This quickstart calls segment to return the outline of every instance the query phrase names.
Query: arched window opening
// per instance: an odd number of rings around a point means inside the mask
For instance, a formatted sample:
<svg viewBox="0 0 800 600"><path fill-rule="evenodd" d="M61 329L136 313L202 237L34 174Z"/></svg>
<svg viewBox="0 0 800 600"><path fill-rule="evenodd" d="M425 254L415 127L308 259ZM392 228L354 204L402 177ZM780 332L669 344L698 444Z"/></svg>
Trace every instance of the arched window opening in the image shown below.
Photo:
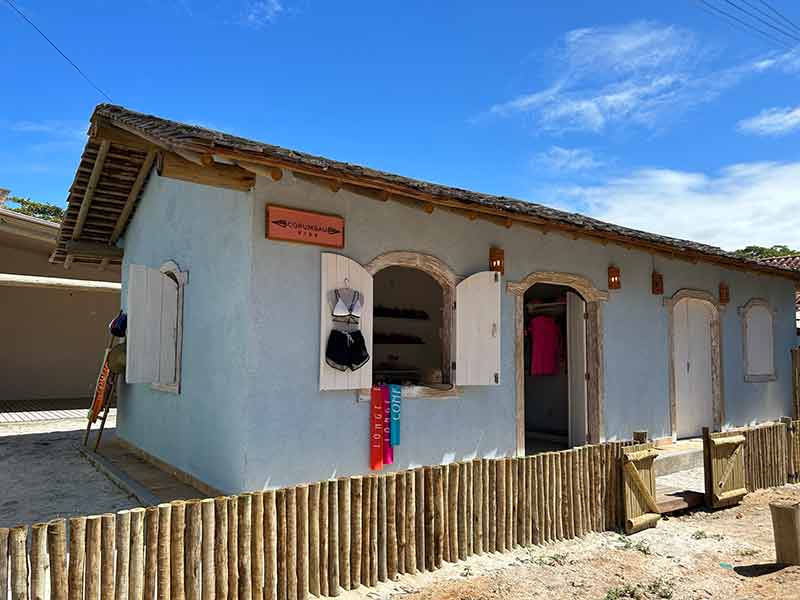
<svg viewBox="0 0 800 600"><path fill-rule="evenodd" d="M445 344L450 342L445 319L445 293L440 283L429 274L418 268L402 266L388 266L375 273L373 293L374 297L373 379L375 383L394 383L406 385L433 385L450 383L449 352L445 352Z"/></svg>

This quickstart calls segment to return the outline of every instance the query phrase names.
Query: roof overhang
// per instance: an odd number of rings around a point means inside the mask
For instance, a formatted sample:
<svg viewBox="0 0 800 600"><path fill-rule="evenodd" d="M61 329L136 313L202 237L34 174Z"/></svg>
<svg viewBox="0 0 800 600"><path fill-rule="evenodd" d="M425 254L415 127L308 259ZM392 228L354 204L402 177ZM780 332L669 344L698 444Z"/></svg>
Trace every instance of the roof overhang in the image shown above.
<svg viewBox="0 0 800 600"><path fill-rule="evenodd" d="M22 214L6 208L0 208L0 232L6 233L14 236L46 243L51 246L55 245L58 234L59 227L57 223L52 222Z"/></svg>
<svg viewBox="0 0 800 600"><path fill-rule="evenodd" d="M119 264L122 257L108 254L127 226L152 168L156 167L161 176L248 192L254 186L256 175L278 181L287 170L296 177L327 187L333 194L342 188L374 200L400 202L431 213L436 208L471 219L485 219L506 227L518 224L544 231L636 248L682 260L710 262L741 270L766 273L800 281L800 272L743 258L715 247L618 226L589 217L557 210L538 204L420 181L351 164L339 162L137 112L113 105L99 105L92 116L89 137L69 195L67 213L60 229L58 243L53 259L68 265L70 261Z"/></svg>

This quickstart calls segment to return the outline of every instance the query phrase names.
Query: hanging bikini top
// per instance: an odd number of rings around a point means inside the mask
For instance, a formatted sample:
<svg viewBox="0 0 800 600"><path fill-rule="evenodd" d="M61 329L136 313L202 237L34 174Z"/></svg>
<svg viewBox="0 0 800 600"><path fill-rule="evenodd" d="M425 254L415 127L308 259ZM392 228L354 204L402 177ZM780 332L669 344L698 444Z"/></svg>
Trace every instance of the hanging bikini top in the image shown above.
<svg viewBox="0 0 800 600"><path fill-rule="evenodd" d="M348 288L341 288L334 290L335 302L332 312L332 317L334 321L357 325L360 319L363 305L361 296L359 292Z"/></svg>

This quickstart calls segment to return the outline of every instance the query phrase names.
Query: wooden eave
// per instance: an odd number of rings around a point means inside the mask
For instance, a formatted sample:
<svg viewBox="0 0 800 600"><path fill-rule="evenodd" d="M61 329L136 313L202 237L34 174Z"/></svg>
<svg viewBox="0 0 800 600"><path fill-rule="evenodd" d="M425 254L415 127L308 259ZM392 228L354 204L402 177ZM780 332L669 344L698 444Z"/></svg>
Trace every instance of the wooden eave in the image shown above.
<svg viewBox="0 0 800 600"><path fill-rule="evenodd" d="M52 261L65 262L69 254L77 262L120 264L121 259L68 252L66 241L71 239L90 185L96 160L105 141L109 147L89 200L84 225L75 240L112 246L129 223L152 167L156 165L161 175L203 184L246 191L254 187L256 174L279 180L285 170L326 187L333 193L342 188L375 200L400 202L431 213L437 208L475 220L481 218L509 228L516 223L542 231L638 249L681 260L710 262L739 270L760 272L800 281L800 272L740 258L713 247L642 232L538 206L543 217L526 208L530 203L432 184L291 151L228 135L184 125L102 104L93 114L89 138L70 191L68 209Z"/></svg>

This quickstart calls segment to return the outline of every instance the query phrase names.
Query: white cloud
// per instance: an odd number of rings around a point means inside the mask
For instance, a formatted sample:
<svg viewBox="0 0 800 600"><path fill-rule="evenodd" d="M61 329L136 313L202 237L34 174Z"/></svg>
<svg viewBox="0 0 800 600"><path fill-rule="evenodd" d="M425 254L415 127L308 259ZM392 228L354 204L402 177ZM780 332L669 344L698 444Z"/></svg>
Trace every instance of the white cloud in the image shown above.
<svg viewBox="0 0 800 600"><path fill-rule="evenodd" d="M651 128L663 126L664 122L699 104L713 100L724 90L736 84L749 74L773 69L800 70L800 54L793 52L775 54L728 68L712 68L710 64L717 51L700 43L690 30L648 22L637 22L623 26L587 28L568 31L552 54L552 59L556 72L554 82L544 89L517 97L491 107L488 113L500 116L529 115L540 129L551 132L583 131L600 132L613 125L635 125Z"/></svg>
<svg viewBox="0 0 800 600"><path fill-rule="evenodd" d="M260 29L270 24L285 10L279 0L249 0L239 20L240 24L256 29Z"/></svg>
<svg viewBox="0 0 800 600"><path fill-rule="evenodd" d="M740 121L737 125L738 129L743 132L758 135L784 135L800 129L800 106L793 108L789 107L765 109L756 116Z"/></svg>
<svg viewBox="0 0 800 600"><path fill-rule="evenodd" d="M571 173L592 170L604 165L605 162L597 158L591 150L580 148L565 148L558 146L551 146L547 151L537 154L534 158L534 163L543 167L555 173Z"/></svg>
<svg viewBox="0 0 800 600"><path fill-rule="evenodd" d="M641 169L624 176L610 179L599 185L551 189L559 204L571 210L577 210L603 220L650 232L712 244L731 250L753 244L770 246L778 243L800 248L800 213L796 210L800 185L800 163L755 162L731 165L714 174L710 174L663 169Z"/></svg>
<svg viewBox="0 0 800 600"><path fill-rule="evenodd" d="M41 134L48 137L74 140L79 139L83 140L86 136L86 124L82 122L72 121L50 120L44 120L42 121L19 121L13 122L7 125L8 129L13 132L23 134Z"/></svg>

